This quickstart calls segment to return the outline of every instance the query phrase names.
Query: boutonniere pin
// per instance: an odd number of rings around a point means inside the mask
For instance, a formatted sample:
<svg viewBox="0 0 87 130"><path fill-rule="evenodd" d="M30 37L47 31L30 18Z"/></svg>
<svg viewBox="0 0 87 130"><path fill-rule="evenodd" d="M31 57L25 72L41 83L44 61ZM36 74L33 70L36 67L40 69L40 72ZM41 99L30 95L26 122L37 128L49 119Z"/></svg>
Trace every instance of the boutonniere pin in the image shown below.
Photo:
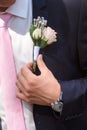
<svg viewBox="0 0 87 130"><path fill-rule="evenodd" d="M37 19L35 19L34 18L33 23L30 28L30 34L34 44L33 53L33 62L34 60L33 65L33 71L35 72L36 66L37 56L38 58L40 48L43 48L57 41L57 34L56 36L57 32L54 32L56 31L51 28L52 27L47 26L47 20L44 19L44 17L37 17Z"/></svg>

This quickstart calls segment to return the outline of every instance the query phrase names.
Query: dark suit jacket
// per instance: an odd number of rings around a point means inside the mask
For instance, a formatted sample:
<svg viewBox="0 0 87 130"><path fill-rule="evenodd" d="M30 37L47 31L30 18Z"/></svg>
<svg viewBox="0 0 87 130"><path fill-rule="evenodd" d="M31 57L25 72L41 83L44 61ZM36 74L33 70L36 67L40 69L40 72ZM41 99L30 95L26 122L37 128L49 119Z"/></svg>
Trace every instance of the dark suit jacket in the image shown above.
<svg viewBox="0 0 87 130"><path fill-rule="evenodd" d="M63 93L63 98L64 106L63 111L61 117L60 116L58 120L66 120L70 119L75 118L81 115L86 111L87 105L87 78L86 80L87 72L87 1L85 0L33 0L33 15L36 19L37 16L41 16L46 17L44 18L48 20L48 26L50 26L58 32L58 41L55 43L45 48L40 51L43 55L44 60L47 66L53 73L56 78L57 78L61 85ZM50 124L55 124L56 120L57 113L54 113L52 109L50 107L35 105L34 108L34 115L37 128L37 130L53 130L57 129L52 125ZM42 124L44 124L44 129L42 129ZM50 129L48 127L48 125L50 125Z"/></svg>

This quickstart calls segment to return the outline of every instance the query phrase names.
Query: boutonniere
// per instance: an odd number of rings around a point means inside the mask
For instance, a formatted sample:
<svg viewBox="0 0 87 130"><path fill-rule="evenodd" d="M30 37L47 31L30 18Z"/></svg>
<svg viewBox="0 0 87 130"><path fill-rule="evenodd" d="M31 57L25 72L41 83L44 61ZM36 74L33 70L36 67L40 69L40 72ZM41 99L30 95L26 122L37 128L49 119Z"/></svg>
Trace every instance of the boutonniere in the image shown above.
<svg viewBox="0 0 87 130"><path fill-rule="evenodd" d="M54 32L56 31L51 28L52 27L47 26L47 20L44 19L44 17L37 17L37 19L35 19L34 18L33 23L30 28L30 34L34 44L33 53L33 62L34 60L33 65L33 69L35 73L36 66L37 56L38 58L40 48L43 48L57 41L57 35L56 37L57 32Z"/></svg>

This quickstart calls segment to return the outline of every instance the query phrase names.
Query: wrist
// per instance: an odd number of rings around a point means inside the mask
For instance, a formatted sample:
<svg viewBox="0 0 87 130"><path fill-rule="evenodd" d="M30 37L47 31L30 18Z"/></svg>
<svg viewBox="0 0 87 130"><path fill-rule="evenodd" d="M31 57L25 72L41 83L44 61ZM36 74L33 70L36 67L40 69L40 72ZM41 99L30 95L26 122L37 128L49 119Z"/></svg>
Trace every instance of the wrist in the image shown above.
<svg viewBox="0 0 87 130"><path fill-rule="evenodd" d="M54 102L56 102L60 96L62 91L61 88L60 84L58 82L56 88L55 98Z"/></svg>
<svg viewBox="0 0 87 130"><path fill-rule="evenodd" d="M58 91L57 98L54 103L53 101L51 104L51 108L55 111L60 113L61 114L63 108L63 104L62 97L63 93L61 89L61 88L60 84L58 87Z"/></svg>

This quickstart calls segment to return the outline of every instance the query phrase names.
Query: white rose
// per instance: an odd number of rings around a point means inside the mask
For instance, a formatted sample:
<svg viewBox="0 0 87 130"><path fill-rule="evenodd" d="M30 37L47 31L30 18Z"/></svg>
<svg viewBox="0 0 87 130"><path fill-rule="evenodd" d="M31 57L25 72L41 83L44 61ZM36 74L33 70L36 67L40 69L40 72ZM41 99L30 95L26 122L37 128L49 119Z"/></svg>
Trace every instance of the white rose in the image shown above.
<svg viewBox="0 0 87 130"><path fill-rule="evenodd" d="M39 40L37 39L41 38L41 29L40 28L36 28L33 33L32 36L34 39Z"/></svg>

